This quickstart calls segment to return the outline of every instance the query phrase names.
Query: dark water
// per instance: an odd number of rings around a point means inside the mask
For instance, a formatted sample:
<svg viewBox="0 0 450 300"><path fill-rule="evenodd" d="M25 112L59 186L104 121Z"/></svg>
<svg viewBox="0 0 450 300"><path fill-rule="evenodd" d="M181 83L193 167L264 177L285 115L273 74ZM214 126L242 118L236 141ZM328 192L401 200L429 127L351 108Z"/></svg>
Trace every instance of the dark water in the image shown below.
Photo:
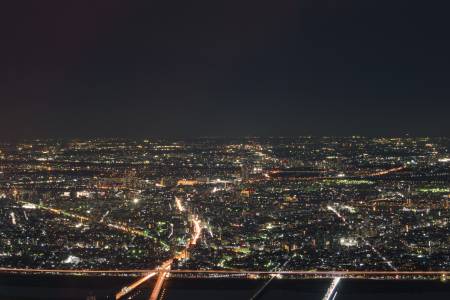
<svg viewBox="0 0 450 300"><path fill-rule="evenodd" d="M97 299L113 299L113 295L125 285L133 281L133 277L96 277L35 275L35 276L12 275L0 274L0 300L24 300L57 299L66 300L85 299L91 293L95 295ZM443 283L439 281L407 281L361 280L342 280L338 286L335 300L350 299L380 299L384 300L395 299L407 299L411 300L422 299L431 300L450 299L450 283ZM264 281L232 279L171 279L165 282L162 292L164 300L211 299L230 299L234 300L249 299L263 285ZM318 300L322 299L330 283L330 280L273 280L258 299L274 299L278 300L291 299L305 299ZM133 299L148 299L154 281L150 281L133 295Z"/></svg>

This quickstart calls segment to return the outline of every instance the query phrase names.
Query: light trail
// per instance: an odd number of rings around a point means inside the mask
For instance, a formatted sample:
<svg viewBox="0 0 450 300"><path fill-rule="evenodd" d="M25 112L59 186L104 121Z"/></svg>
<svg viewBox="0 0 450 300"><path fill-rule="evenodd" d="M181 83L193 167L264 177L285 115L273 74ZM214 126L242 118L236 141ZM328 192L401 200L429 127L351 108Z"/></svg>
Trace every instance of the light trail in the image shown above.
<svg viewBox="0 0 450 300"><path fill-rule="evenodd" d="M146 281L153 277L158 273L156 272L152 272L143 277L130 285L123 288L122 289L119 293L116 294L115 298L116 300L119 299L132 291Z"/></svg>
<svg viewBox="0 0 450 300"><path fill-rule="evenodd" d="M358 235L364 242L366 246L370 247L373 252L386 264L393 270L398 272L398 269L384 256L366 239L362 236ZM340 280L339 276L333 280L333 281L327 292L327 293L323 299L324 300L330 300L330 299L334 292ZM351 225L346 221L345 217L340 214L335 208L331 206L327 206L327 209L331 211L345 224L351 229L352 229ZM400 167L402 168L397 168L385 171L384 170L382 175L383 175L387 172L392 171L391 172L400 170L404 168L405 167Z"/></svg>
<svg viewBox="0 0 450 300"><path fill-rule="evenodd" d="M345 217L342 216L335 208L331 206L327 206L327 209L333 212L337 217L343 221L343 223L347 224Z"/></svg>
<svg viewBox="0 0 450 300"><path fill-rule="evenodd" d="M172 259L169 260L165 261L159 268L155 270L151 270L148 274L132 283L129 285L124 287L116 294L115 299L117 300L123 297L131 292L137 288L145 282L156 275L162 270L166 270L167 271L171 269L169 268L172 262Z"/></svg>
<svg viewBox="0 0 450 300"><path fill-rule="evenodd" d="M336 296L337 296L338 292L336 292L333 297L332 300L335 300Z"/></svg>
<svg viewBox="0 0 450 300"><path fill-rule="evenodd" d="M272 275L270 279L266 281L264 285L258 290L257 291L250 299L250 300L254 300L258 298L258 297L262 292L276 277L276 275Z"/></svg>
<svg viewBox="0 0 450 300"><path fill-rule="evenodd" d="M271 277L250 299L250 300L254 300L258 298L258 297L267 286L280 274L272 274ZM292 259L292 258L296 256L295 254L294 254L280 266L276 268L273 269L272 272L275 271L280 270L286 267L286 266Z"/></svg>
<svg viewBox="0 0 450 300"><path fill-rule="evenodd" d="M126 225L114 223L108 223L104 222L103 218L99 221L95 220L95 219L80 215L72 213L59 209L49 207L24 201L19 200L18 202L24 205L28 205L29 207L33 207L47 211L57 215L60 215L79 220L81 222L91 222L101 224L109 228L123 232L129 234L136 236L139 236L144 238L148 238L160 244L164 247L168 246L162 241L153 236L151 236L145 231L131 227ZM102 216L107 216L108 212L107 213Z"/></svg>
<svg viewBox="0 0 450 300"><path fill-rule="evenodd" d="M153 289L151 294L149 298L149 300L157 300L161 289L166 275L167 273L163 272L165 273L160 273L160 275L159 275L156 283L154 289Z"/></svg>
<svg viewBox="0 0 450 300"><path fill-rule="evenodd" d="M167 270L166 273L177 274L217 274L240 275L272 275L274 274L286 276L295 275L316 277L346 277L357 278L361 276L376 277L390 276L394 277L399 276L426 276L431 277L450 276L450 271L315 271L301 270L279 271L257 271L235 270L200 270L179 269L175 270ZM127 274L140 274L157 273L161 271L161 269L140 269L106 270L84 269L75 270L67 269L37 269L15 268L0 268L0 273L28 273L55 274L59 273L67 275L92 274L95 275L111 274L112 275L116 274L120 275ZM180 253L176 258L183 257Z"/></svg>
<svg viewBox="0 0 450 300"><path fill-rule="evenodd" d="M171 231L168 237L166 238L170 239L172 237L174 230L173 232L174 225L171 223L170 222Z"/></svg>
<svg viewBox="0 0 450 300"><path fill-rule="evenodd" d="M57 215L60 215L76 219L82 222L95 222L101 224L103 224L108 227L114 229L127 233L134 235L149 238L148 234L144 231L140 230L124 225L112 223L106 223L102 220L96 221L91 218L84 216L72 213L59 209L53 208L24 201L17 201L20 203L27 205L33 205L40 209L50 212Z"/></svg>
<svg viewBox="0 0 450 300"><path fill-rule="evenodd" d="M16 220L14 212L11 212L10 215L12 224L15 225L16 225Z"/></svg>
<svg viewBox="0 0 450 300"><path fill-rule="evenodd" d="M210 225L208 228L208 232L213 239L214 236Z"/></svg>
<svg viewBox="0 0 450 300"><path fill-rule="evenodd" d="M334 297L335 295L335 291L341 279L340 277L335 277L337 278L334 278L330 286L327 291L327 292L323 298L323 300L330 300L334 293ZM333 300L334 298L333 296Z"/></svg>
<svg viewBox="0 0 450 300"><path fill-rule="evenodd" d="M100 220L100 223L103 223L104 222L104 218L110 213L109 209L102 217Z"/></svg>
<svg viewBox="0 0 450 300"><path fill-rule="evenodd" d="M392 168L387 170L377 172L369 174L368 176L381 176L386 175L390 173L398 172L403 170L407 168L405 166L401 166L401 167Z"/></svg>
<svg viewBox="0 0 450 300"><path fill-rule="evenodd" d="M157 281L153 290L150 296L149 300L157 300L159 295L165 279L167 274L169 273L165 272L161 272L158 277ZM170 269L172 261L173 260L171 260L165 269L166 271Z"/></svg>
<svg viewBox="0 0 450 300"><path fill-rule="evenodd" d="M177 208L180 212L184 212L185 210L185 208L183 206L181 202L181 199L180 198L175 196L175 200Z"/></svg>
<svg viewBox="0 0 450 300"><path fill-rule="evenodd" d="M166 275L171 269L171 265L174 259L181 259L186 258L186 253L190 248L196 244L201 235L202 228L200 224L202 223L198 218L198 216L189 216L193 224L194 231L191 238L187 243L185 247L185 250L178 253L172 258L163 263L158 269L158 272L160 272L160 275L150 297L151 300L156 299L162 286L164 279ZM126 293L120 293L116 294L116 300L119 299L141 285L143 283L148 280L147 275L130 285L123 288L121 291L126 291ZM179 211L183 212L185 209L182 204L180 198L175 197L176 204ZM156 298L154 298L153 294L156 294ZM162 269L165 272L161 272Z"/></svg>
<svg viewBox="0 0 450 300"><path fill-rule="evenodd" d="M196 245L197 242L200 237L202 229L200 225L201 223L201 221L196 217L192 219L192 221L194 225L194 232L192 238L190 242L190 245ZM186 247L189 248L189 247L190 246Z"/></svg>
<svg viewBox="0 0 450 300"><path fill-rule="evenodd" d="M381 171L373 172L374 173L355 174L347 176L337 178L341 179L361 178L363 177L377 177L404 170L406 169L405 165L400 167L397 167ZM315 181L331 179L337 179L333 176L313 176L315 177L293 178L283 178L283 180L296 180L311 181ZM272 180L277 179L269 175L275 175L281 173L287 173L290 171L271 170L268 175L267 173L263 174L266 177L263 179L253 179L249 182L259 182L268 180Z"/></svg>

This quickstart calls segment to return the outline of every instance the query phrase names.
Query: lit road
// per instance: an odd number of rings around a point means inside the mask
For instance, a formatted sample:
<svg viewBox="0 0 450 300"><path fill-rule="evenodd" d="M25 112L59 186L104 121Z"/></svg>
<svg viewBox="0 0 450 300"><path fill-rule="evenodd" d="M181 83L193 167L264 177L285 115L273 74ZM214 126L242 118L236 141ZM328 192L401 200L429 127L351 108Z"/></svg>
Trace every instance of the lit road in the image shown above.
<svg viewBox="0 0 450 300"><path fill-rule="evenodd" d="M165 272L160 272L154 288L150 296L149 300L157 300L159 295L165 279L167 274L169 273ZM165 267L164 270L170 270L171 264L172 264L172 260L170 260Z"/></svg>
<svg viewBox="0 0 450 300"><path fill-rule="evenodd" d="M409 277L413 278L430 277L437 278L441 276L450 276L450 271L316 271L300 270L278 271L257 271L235 270L194 270L182 269L180 270L167 270L166 273L174 274L199 275L238 275L247 276L251 275L270 276L275 274L283 276L300 276L310 278L333 278L337 277L348 278L359 278L363 277L368 278L399 277ZM121 275L128 274L132 275L141 274L146 274L143 278L148 275L154 273L150 278L161 272L161 269L151 269L147 270L139 269L109 270L91 270L47 269L35 269L13 268L0 268L0 273L12 273L35 274L53 274L76 275L84 274L87 275Z"/></svg>
<svg viewBox="0 0 450 300"><path fill-rule="evenodd" d="M107 223L103 221L103 217L99 222L91 218L84 216L72 213L59 209L53 208L24 201L17 201L22 204L34 206L39 209L44 210L57 215L60 215L71 218L76 219L82 222L95 222L106 226L113 229L117 230L134 235L139 236L145 237L149 237L146 232L141 230L130 227L122 224L112 223Z"/></svg>
<svg viewBox="0 0 450 300"><path fill-rule="evenodd" d="M116 294L115 299L119 299L128 294L137 288L151 278L158 274L162 270L169 270L170 266L172 262L172 259L166 261L161 265L159 269L153 270L148 271L148 274L129 285L124 287ZM168 272L164 272L165 275Z"/></svg>
<svg viewBox="0 0 450 300"><path fill-rule="evenodd" d="M265 283L250 299L251 300L256 300L263 291L276 277L280 276L280 275L276 273L272 273L270 279L267 281ZM294 254L279 267L272 270L273 271L281 270L286 267L289 263L296 255Z"/></svg>
<svg viewBox="0 0 450 300"><path fill-rule="evenodd" d="M262 292L276 277L276 276L274 273L269 280L265 282L265 284L259 289L257 291L250 299L250 300L254 300L258 298L258 297Z"/></svg>
<svg viewBox="0 0 450 300"><path fill-rule="evenodd" d="M155 300L157 299L164 282L165 277L170 271L171 265L174 259L182 259L186 258L186 253L190 248L196 244L201 235L202 228L201 226L201 222L198 218L198 216L190 215L189 218L193 224L193 231L191 239L186 243L185 250L178 253L171 259L168 260L161 265L155 273L159 273L158 279L152 292L150 296L150 300ZM120 292L116 294L116 300L119 299L132 291L149 279L155 275L149 276L154 273L153 271L148 274L130 285L123 288ZM176 207L181 212L186 211L179 197L175 197Z"/></svg>
<svg viewBox="0 0 450 300"><path fill-rule="evenodd" d="M363 237L359 236L364 242L366 246L370 247L373 252L385 263L389 266L389 268L395 271L399 270L384 256L367 240ZM340 280L340 277L336 277L333 281L326 294L323 300L330 300L333 295L334 294L333 298L336 296L335 291ZM327 209L331 211L345 224L351 229L352 228L350 224L346 221L345 217L340 214L335 208L331 206L327 206ZM404 168L403 167L399 168L391 169L394 173L395 172ZM381 175L387 174L388 170L383 172L382 173ZM380 175L375 175L378 176Z"/></svg>
<svg viewBox="0 0 450 300"><path fill-rule="evenodd" d="M341 279L340 277L336 277L338 278L334 278L330 286L327 291L327 292L323 298L323 300L327 300L334 299L336 295L335 291ZM333 296L334 294L334 298Z"/></svg>
<svg viewBox="0 0 450 300"><path fill-rule="evenodd" d="M390 261L384 256L368 241L363 237L359 235L359 236L364 242L367 246L371 248L371 249L378 257L382 259L384 263L385 263L394 271L398 271L398 269L394 266L392 265L391 261ZM334 208L330 206L327 206L327 209L331 211L345 224L349 226L350 229L351 227L351 225L349 225L345 218Z"/></svg>
<svg viewBox="0 0 450 300"><path fill-rule="evenodd" d="M30 202L22 201L18 201L18 203L39 209L44 210L57 215L60 215L78 220L81 222L91 222L101 224L109 228L129 234L136 236L139 236L145 238L150 239L161 244L162 246L166 247L167 245L162 241L153 236L149 235L146 231L134 228L125 224L106 222L105 223L104 218L109 212L109 211L99 220L76 214L59 209L36 204Z"/></svg>
<svg viewBox="0 0 450 300"><path fill-rule="evenodd" d="M328 176L323 176L305 177L300 179L298 178L283 178L283 180L296 180L313 181L339 179L361 178L364 177L378 177L401 171L407 168L405 166L397 167L380 171L368 173L360 174L355 174L347 176L342 177ZM253 179L248 182L256 182L277 179L269 175L275 175L281 173L291 173L291 172L295 173L295 171L290 171L286 170L282 171L277 170L273 170L264 174L265 178L263 179Z"/></svg>
<svg viewBox="0 0 450 300"><path fill-rule="evenodd" d="M367 175L370 176L381 176L396 172L402 171L403 170L407 168L405 166L401 166L401 167L392 168L387 170L377 172L369 174Z"/></svg>
<svg viewBox="0 0 450 300"><path fill-rule="evenodd" d="M130 285L123 288L122 289L121 291L117 293L115 299L119 299L132 291L138 287L143 283L153 277L157 274L159 273L155 272L152 272L143 277Z"/></svg>
<svg viewBox="0 0 450 300"><path fill-rule="evenodd" d="M176 206L179 211L180 212L184 212L185 210L185 208L183 206L181 202L181 199L180 198L175 196L175 200Z"/></svg>
<svg viewBox="0 0 450 300"><path fill-rule="evenodd" d="M201 234L202 229L200 225L201 223L197 216L196 217L192 219L192 220L194 227L194 232L192 238L190 242L191 245L196 245L197 242Z"/></svg>

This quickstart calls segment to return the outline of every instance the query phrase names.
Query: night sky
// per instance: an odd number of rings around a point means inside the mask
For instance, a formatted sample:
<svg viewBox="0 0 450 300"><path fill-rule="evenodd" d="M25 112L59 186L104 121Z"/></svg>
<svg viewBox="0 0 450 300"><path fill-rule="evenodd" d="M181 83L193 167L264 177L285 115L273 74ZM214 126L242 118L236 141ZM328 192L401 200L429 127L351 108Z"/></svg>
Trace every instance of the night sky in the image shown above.
<svg viewBox="0 0 450 300"><path fill-rule="evenodd" d="M193 137L197 136L290 135L450 135L450 5L448 1L358 0L198 1L111 1L9 1L0 8L1 41L0 48L0 139L60 137Z"/></svg>

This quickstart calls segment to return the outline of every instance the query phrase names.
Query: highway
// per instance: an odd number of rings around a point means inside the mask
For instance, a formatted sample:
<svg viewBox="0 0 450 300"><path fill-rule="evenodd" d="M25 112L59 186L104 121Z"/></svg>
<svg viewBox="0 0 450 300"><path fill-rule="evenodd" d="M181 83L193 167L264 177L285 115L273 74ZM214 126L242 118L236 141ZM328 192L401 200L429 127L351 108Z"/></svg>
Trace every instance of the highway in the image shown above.
<svg viewBox="0 0 450 300"><path fill-rule="evenodd" d="M399 167L393 168L386 170L373 173L368 174L367 176L381 176L396 172L402 171L403 170L407 168L405 166L401 166Z"/></svg>
<svg viewBox="0 0 450 300"><path fill-rule="evenodd" d="M266 275L299 276L308 276L311 278L321 277L328 278L340 277L351 278L357 278L364 277L371 278L394 277L399 276L404 277L408 276L413 277L438 277L443 275L450 276L450 271L362 271L325 271L303 270L272 271L232 270L205 270L173 269L169 270L155 269L135 269L113 270L85 270L81 269L77 270L61 269L36 269L14 268L0 268L0 273L12 273L35 274L46 274L77 275L84 274L87 276L92 275L96 276L101 275L138 275L156 273L164 272L172 274L196 274L213 275L217 274L232 275L241 275L245 276L250 275Z"/></svg>
<svg viewBox="0 0 450 300"><path fill-rule="evenodd" d="M158 274L160 278L161 276L161 270L167 271L169 270L173 260L171 259L166 261L158 268L159 269L147 271L146 275L127 286L124 287L116 294L115 299L119 299L123 297L131 292L140 286L148 280ZM164 272L165 275L168 272Z"/></svg>
<svg viewBox="0 0 450 300"><path fill-rule="evenodd" d="M185 208L183 206L181 202L181 199L180 198L175 196L175 200L176 206L179 211L180 212L184 212L185 210Z"/></svg>
<svg viewBox="0 0 450 300"><path fill-rule="evenodd" d="M286 177L282 180L306 181L314 181L329 180L342 179L340 180L347 179L359 179L369 177L379 177L393 173L395 173L406 169L405 165L404 166L397 167L380 171L373 172L367 173L355 174L341 177L331 176L322 176L304 177L300 178L294 177L295 178ZM272 170L267 173L264 173L265 178L259 179L252 179L247 181L254 183L261 182L268 181L276 180L280 179L269 175L275 175L281 173L291 173L287 170L283 171L276 170Z"/></svg>
<svg viewBox="0 0 450 300"><path fill-rule="evenodd" d="M119 299L121 298L138 287L143 283L158 274L157 272L152 272L148 274L130 285L123 288L122 289L122 290L117 293L115 299Z"/></svg>
<svg viewBox="0 0 450 300"><path fill-rule="evenodd" d="M191 222L192 220L193 227L193 231L192 235L190 239L186 244L184 251L180 251L172 258L163 263L155 272L151 271L147 275L136 281L130 285L122 288L120 292L116 294L116 300L121 298L135 289L155 275L148 276L156 272L159 273L158 279L152 292L150 296L150 300L155 300L157 299L167 274L170 272L172 262L176 259L182 259L186 258L186 254L189 249L197 244L197 242L200 237L202 231L201 222L196 215L189 215L188 217ZM180 213L184 212L186 210L182 203L181 198L175 197L176 206Z"/></svg>
<svg viewBox="0 0 450 300"><path fill-rule="evenodd" d="M196 215L195 217L192 218L192 220L194 227L194 232L190 242L190 246L187 247L188 249L191 246L196 245L197 242L200 236L202 229L200 225L201 223L201 222Z"/></svg>
<svg viewBox="0 0 450 300"><path fill-rule="evenodd" d="M368 240L361 236L359 236L364 242L367 246L371 248L374 253L385 263L389 266L389 268L395 271L399 270L384 256L371 244ZM326 294L323 299L324 300L330 300L334 294L333 300L335 296L336 296L335 291L339 282L341 278L339 277L335 277L337 278L334 278ZM351 229L352 229L352 226L346 221L345 217L340 214L334 207L328 205L327 209L334 213L339 219ZM381 175L373 175L375 176L379 176L384 175L390 172L395 172L403 169L403 167L399 167L401 168L396 168L378 173Z"/></svg>
<svg viewBox="0 0 450 300"><path fill-rule="evenodd" d="M76 214L59 209L45 206L29 202L19 200L18 202L24 205L34 206L39 209L44 210L57 215L60 215L79 220L79 221L83 222L94 222L105 225L110 228L130 234L137 236L150 237L142 230L136 229L122 224L114 223L107 223L103 221L103 218L99 221L93 219L88 217Z"/></svg>
<svg viewBox="0 0 450 300"><path fill-rule="evenodd" d="M336 295L335 291L341 279L340 277L336 277L338 278L334 278L323 299L324 300L329 300L333 298L333 300ZM334 295L334 297L332 296Z"/></svg>
<svg viewBox="0 0 450 300"><path fill-rule="evenodd" d="M250 299L251 300L256 300L259 296L270 283L279 275L275 273L276 274L271 274L271 276L269 280L265 282L265 284L259 289L256 292ZM289 263L296 255L294 254L280 266L273 269L270 271L275 271L284 269Z"/></svg>
<svg viewBox="0 0 450 300"><path fill-rule="evenodd" d="M150 296L149 300L157 300L159 295L165 279L167 274L169 274L166 272L160 272L158 276L158 278ZM163 270L168 271L166 270L170 270L172 262L172 259Z"/></svg>
<svg viewBox="0 0 450 300"><path fill-rule="evenodd" d="M369 241L362 236L358 235L364 242L367 246L371 248L371 249L378 257L394 271L398 271L398 269L394 266L390 260L389 260L378 251ZM352 230L352 226L346 221L345 217L340 214L334 207L328 206L327 205L327 209L331 211L345 224Z"/></svg>

